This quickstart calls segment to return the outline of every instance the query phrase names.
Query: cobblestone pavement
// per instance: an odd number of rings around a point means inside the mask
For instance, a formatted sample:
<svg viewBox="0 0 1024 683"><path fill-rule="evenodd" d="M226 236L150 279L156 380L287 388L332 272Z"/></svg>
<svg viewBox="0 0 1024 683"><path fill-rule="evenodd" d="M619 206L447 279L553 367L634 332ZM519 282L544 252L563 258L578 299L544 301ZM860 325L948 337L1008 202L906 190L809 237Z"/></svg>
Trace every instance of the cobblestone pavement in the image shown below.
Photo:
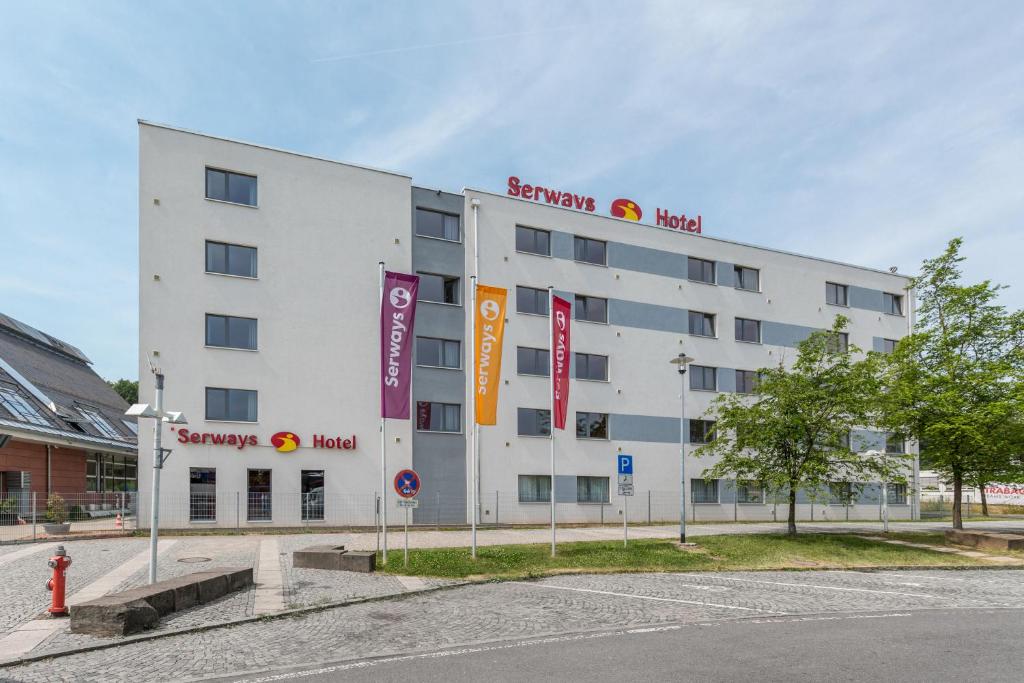
<svg viewBox="0 0 1024 683"><path fill-rule="evenodd" d="M1024 570L931 570L862 572L845 571L600 575L551 577L540 581L473 585L393 600L334 608L305 615L169 637L0 670L0 676L15 681L142 681L197 680L327 662L440 650L465 645L572 633L740 620L789 618L800 615L965 610L1024 609Z"/></svg>
<svg viewBox="0 0 1024 683"><path fill-rule="evenodd" d="M404 593L411 590L397 578L388 575L294 569L291 560L291 551L309 545L339 542L339 535L298 535L290 536L230 536L176 537L174 545L159 557L159 579L165 579L218 566L257 567L260 542L266 538L277 539L280 551L279 559L285 581L285 608L294 608L360 598ZM4 565L2 571L3 581L0 587L0 636L39 615L49 605L50 595L43 587L49 575L46 547L39 546L39 550ZM73 562L68 574L69 595L116 568L123 562L146 549L149 540L139 538L67 542L65 546ZM167 631L249 617L254 613L255 587L210 603L164 617L154 631ZM42 654L109 641L88 635L73 634L65 627L54 633L32 650L30 654ZM148 566L117 585L114 592L145 584L148 578ZM423 588L457 582L425 579L421 582ZM31 546L4 546L23 549Z"/></svg>

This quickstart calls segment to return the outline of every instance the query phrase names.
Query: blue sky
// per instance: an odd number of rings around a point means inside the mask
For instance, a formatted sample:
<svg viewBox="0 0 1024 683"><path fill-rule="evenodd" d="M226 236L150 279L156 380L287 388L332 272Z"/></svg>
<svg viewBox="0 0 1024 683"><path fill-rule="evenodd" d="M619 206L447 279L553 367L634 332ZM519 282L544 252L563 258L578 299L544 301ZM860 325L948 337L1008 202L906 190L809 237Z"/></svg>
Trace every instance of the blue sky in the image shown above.
<svg viewBox="0 0 1024 683"><path fill-rule="evenodd" d="M1017 2L693 3L673 2L218 2L3 3L0 33L0 310L83 348L105 378L137 374L137 118L412 174L417 184L458 191L464 186L503 191L509 174L608 200L619 196L702 216L707 234L909 273L956 235L966 237L967 276L1011 285L1002 300L1014 309L1024 306L1024 190L1024 6Z"/></svg>

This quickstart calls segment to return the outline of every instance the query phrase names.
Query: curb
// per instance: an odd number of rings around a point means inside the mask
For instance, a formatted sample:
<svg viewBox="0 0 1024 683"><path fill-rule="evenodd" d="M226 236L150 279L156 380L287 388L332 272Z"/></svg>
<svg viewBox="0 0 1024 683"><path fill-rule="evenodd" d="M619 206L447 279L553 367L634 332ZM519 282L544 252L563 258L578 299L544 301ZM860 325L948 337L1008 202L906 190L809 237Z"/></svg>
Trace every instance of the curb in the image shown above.
<svg viewBox="0 0 1024 683"><path fill-rule="evenodd" d="M431 587L418 590L321 604L285 610L265 615L246 617L225 621L152 633L145 633L113 641L82 646L35 655L27 655L0 662L0 669L4 669L55 658L112 648L185 634L202 632L257 622L283 619L348 606L390 600L400 600L410 597L453 589L474 583L469 581L447 585Z"/></svg>

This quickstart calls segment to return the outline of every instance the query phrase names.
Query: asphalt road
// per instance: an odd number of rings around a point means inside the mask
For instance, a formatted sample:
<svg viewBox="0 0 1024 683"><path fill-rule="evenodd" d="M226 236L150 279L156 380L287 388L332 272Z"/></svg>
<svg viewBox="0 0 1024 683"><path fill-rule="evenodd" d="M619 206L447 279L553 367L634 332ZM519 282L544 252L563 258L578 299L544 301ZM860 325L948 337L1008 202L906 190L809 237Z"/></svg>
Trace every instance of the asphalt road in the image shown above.
<svg viewBox="0 0 1024 683"><path fill-rule="evenodd" d="M946 680L1021 681L1024 667L1024 611L1017 609L891 612L744 619L630 629L484 644L407 656L397 656L275 671L272 676L233 679L264 683L293 680L324 683L338 681L431 682L541 680L619 682L635 680L766 681L820 680L825 681L942 681Z"/></svg>

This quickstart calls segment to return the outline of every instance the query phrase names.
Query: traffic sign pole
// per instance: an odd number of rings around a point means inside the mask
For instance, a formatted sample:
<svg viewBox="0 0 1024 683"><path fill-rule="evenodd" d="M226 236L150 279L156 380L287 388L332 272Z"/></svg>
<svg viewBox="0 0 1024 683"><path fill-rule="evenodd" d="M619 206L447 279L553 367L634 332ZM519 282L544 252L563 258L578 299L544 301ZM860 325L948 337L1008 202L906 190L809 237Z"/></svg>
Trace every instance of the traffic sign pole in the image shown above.
<svg viewBox="0 0 1024 683"><path fill-rule="evenodd" d="M628 515L628 497L623 497L624 510L623 511L623 519L624 541L624 547L628 547L628 521L627 523Z"/></svg>
<svg viewBox="0 0 1024 683"><path fill-rule="evenodd" d="M407 506L405 509L405 530L404 528L405 536L404 561L404 567L408 568L408 553L409 549L408 536L408 531L409 509Z"/></svg>

